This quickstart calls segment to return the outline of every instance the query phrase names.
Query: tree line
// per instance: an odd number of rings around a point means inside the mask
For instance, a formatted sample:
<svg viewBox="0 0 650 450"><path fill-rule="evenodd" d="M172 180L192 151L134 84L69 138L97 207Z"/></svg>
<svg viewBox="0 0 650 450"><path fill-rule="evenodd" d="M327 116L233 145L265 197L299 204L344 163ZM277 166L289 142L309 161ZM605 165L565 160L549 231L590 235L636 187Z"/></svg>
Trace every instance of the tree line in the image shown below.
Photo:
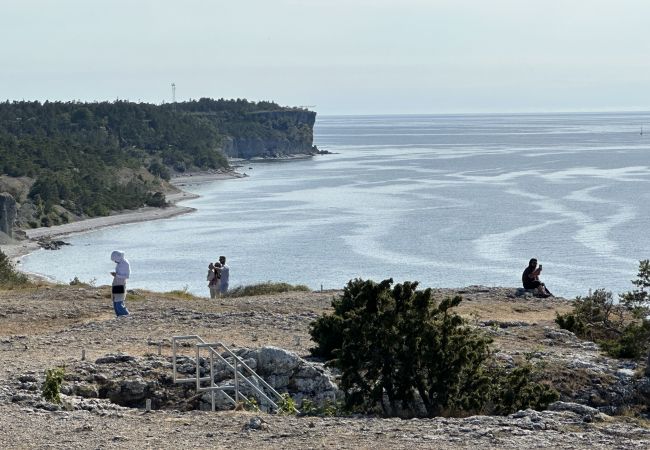
<svg viewBox="0 0 650 450"><path fill-rule="evenodd" d="M158 105L125 101L87 103L22 101L0 103L0 172L13 177L29 177L35 180L28 197L39 212L40 223L32 224L38 226L67 220L60 207L76 215L95 216L146 205L164 206L165 200L160 193L161 180L169 180L172 172L183 172L189 170L226 169L230 166L222 148L228 138L276 138L280 135L289 140L311 139L313 121L309 123L295 119L294 114L307 111L282 107L272 102L251 102L244 99L231 100L202 98L194 101Z"/></svg>

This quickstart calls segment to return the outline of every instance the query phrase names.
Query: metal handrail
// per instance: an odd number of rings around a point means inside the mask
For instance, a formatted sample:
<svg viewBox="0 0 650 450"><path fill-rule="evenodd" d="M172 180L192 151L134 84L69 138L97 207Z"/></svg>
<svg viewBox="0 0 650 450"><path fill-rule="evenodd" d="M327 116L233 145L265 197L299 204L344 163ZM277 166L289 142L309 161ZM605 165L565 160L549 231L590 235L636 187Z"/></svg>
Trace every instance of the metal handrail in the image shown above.
<svg viewBox="0 0 650 450"><path fill-rule="evenodd" d="M207 343L199 335L172 336L172 359L173 383L196 383L197 392L207 391L211 392L211 403L212 411L215 411L215 392L220 391L229 401L235 405L239 403L240 396L249 401L240 391L240 379L256 393L271 405L277 411L281 408L259 387L258 382L271 393L279 401L284 401L284 397L271 386L239 357L221 342ZM179 378L177 370L177 341L192 340L199 341L195 345L196 366L195 377L191 378ZM215 356L227 366L234 374L234 399L224 391L229 386L219 386L214 383L214 361ZM207 348L210 356L210 377L200 377L200 352L202 348ZM234 359L234 366L219 353L215 348L223 348L227 354ZM201 382L210 381L210 387L203 387ZM239 366L247 372L248 376L241 372ZM293 408L295 413L299 412L294 406Z"/></svg>

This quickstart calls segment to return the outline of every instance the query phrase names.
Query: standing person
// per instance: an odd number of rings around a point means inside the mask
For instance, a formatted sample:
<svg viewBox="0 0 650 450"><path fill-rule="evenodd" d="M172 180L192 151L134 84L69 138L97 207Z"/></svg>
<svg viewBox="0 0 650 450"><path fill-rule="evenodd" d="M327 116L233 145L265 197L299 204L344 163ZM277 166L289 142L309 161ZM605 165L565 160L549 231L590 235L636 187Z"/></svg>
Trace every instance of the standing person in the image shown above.
<svg viewBox="0 0 650 450"><path fill-rule="evenodd" d="M124 257L124 252L118 251L113 251L111 255L111 260L116 263L115 271L110 273L113 277L112 288L112 297L114 309L117 316L125 316L130 314L125 305L126 291L126 281L130 276L130 264Z"/></svg>
<svg viewBox="0 0 650 450"><path fill-rule="evenodd" d="M227 293L229 285L229 267L226 263L226 256L220 256L219 261L221 265L220 272L221 277L220 280L220 292L222 295Z"/></svg>
<svg viewBox="0 0 650 450"><path fill-rule="evenodd" d="M210 293L210 299L214 299L218 296L219 290L219 274L215 265L216 264L210 263L208 269L207 277L208 285Z"/></svg>
<svg viewBox="0 0 650 450"><path fill-rule="evenodd" d="M524 289L536 290L541 297L545 298L551 296L550 292L546 288L545 284L539 280L539 276L542 270L542 265L540 264L537 268L537 259L533 258L529 260L529 264L526 268L522 274L522 281Z"/></svg>

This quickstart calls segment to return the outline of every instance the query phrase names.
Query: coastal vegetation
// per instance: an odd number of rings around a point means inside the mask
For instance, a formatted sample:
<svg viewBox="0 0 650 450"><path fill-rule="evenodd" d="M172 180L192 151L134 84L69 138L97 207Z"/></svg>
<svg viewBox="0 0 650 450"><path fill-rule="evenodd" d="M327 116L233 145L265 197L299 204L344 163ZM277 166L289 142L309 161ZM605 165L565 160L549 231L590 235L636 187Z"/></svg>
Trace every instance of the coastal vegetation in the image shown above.
<svg viewBox="0 0 650 450"><path fill-rule="evenodd" d="M304 285L294 285L283 282L274 282L269 281L250 285L237 286L229 290L226 294L222 294L223 297L237 297L254 296L269 295L295 291L296 292L311 292L310 288ZM182 289L173 290L165 293L171 296L186 300L191 300L201 298L190 293L189 286L185 285Z"/></svg>
<svg viewBox="0 0 650 450"><path fill-rule="evenodd" d="M31 205L18 214L20 225L34 227L65 223L75 218L107 215L111 212L147 206L165 207L164 181L169 180L172 173L194 170L229 170L227 155L236 148L241 152L254 145L261 156L274 156L285 151L312 151L312 131L315 113L301 109L281 107L274 102L250 102L244 99L230 100L199 99L201 100L159 105L122 101L91 103L69 102L0 102L0 173L16 178L27 178L31 184L25 198L16 200ZM274 154L265 155L261 152L269 146Z"/></svg>
<svg viewBox="0 0 650 450"><path fill-rule="evenodd" d="M567 314L557 315L556 322L561 328L572 331L578 336L598 343L612 356L620 358L639 358L645 356L650 350L650 296L648 292L650 285L650 260L641 260L639 264L637 278L632 281L635 289L619 295L619 302L615 302L612 293L603 289L599 289L584 297L576 297L573 311Z"/></svg>
<svg viewBox="0 0 650 450"><path fill-rule="evenodd" d="M342 295L331 302L335 312L323 316L311 324L310 333L317 346L311 350L313 354L327 359L342 372L340 386L345 395L346 407L353 411L391 415L459 416L477 413L506 414L525 408L542 409L560 397L552 387L536 382L532 366L522 366L509 369L500 366L492 356L490 348L491 339L468 324L454 309L463 301L460 296L449 297L439 301L434 300L431 289L417 290L418 282L406 282L393 286L393 280L389 279L376 283L370 280L353 279L347 284Z"/></svg>
<svg viewBox="0 0 650 450"><path fill-rule="evenodd" d="M51 368L46 370L46 376L42 388L42 394L43 398L53 403L61 404L61 386L64 380L65 372L63 368L58 367L56 368Z"/></svg>
<svg viewBox="0 0 650 450"><path fill-rule="evenodd" d="M250 285L241 286L237 286L234 288L229 290L226 296L231 297L235 297L254 296L275 294L294 291L303 292L310 292L311 290L306 285L294 285L283 282L275 282L267 281L267 282Z"/></svg>
<svg viewBox="0 0 650 450"><path fill-rule="evenodd" d="M0 287L5 288L10 288L25 285L29 283L28 278L26 275L16 270L9 257L5 253L0 250Z"/></svg>

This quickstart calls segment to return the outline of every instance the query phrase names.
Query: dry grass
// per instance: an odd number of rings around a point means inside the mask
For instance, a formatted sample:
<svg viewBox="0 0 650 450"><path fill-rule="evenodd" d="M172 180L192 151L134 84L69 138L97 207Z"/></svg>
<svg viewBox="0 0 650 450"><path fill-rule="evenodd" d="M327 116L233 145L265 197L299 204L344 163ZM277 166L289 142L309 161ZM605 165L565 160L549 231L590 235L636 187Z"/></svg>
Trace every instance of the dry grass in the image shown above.
<svg viewBox="0 0 650 450"><path fill-rule="evenodd" d="M557 313L563 314L572 311L573 307L569 302L552 302L540 300L522 300L517 302L498 300L497 299L487 302L462 302L457 309L460 314L465 317L476 320L494 320L504 322L520 321L532 324L553 323Z"/></svg>

